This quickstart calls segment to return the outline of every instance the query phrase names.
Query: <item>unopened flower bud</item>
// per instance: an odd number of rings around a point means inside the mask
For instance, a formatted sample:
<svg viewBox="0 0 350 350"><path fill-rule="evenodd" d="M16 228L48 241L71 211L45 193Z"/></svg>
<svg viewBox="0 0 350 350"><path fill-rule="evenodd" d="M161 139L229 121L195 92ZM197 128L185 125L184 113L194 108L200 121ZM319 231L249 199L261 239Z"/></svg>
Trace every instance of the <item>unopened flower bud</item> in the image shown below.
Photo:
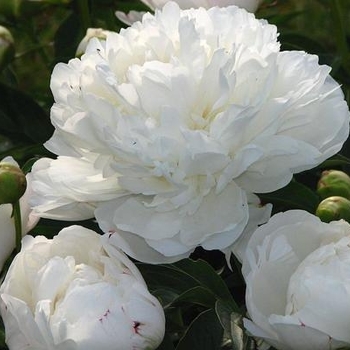
<svg viewBox="0 0 350 350"><path fill-rule="evenodd" d="M345 198L350 199L350 177L345 173L341 171L337 170L328 170L323 172L319 181L317 185L317 192L322 199L333 196L340 196Z"/></svg>
<svg viewBox="0 0 350 350"><path fill-rule="evenodd" d="M318 206L316 210L316 214L322 221L327 223L338 220L343 219L350 223L350 201L344 197L338 196L332 196L323 200Z"/></svg>
<svg viewBox="0 0 350 350"><path fill-rule="evenodd" d="M24 174L19 167L14 164L6 162L0 162L0 204L11 204L15 203L22 197L25 192L27 184L26 182L26 178Z"/></svg>
<svg viewBox="0 0 350 350"><path fill-rule="evenodd" d="M12 35L8 29L2 26L0 26L0 70L1 70L10 62L11 62L14 56L15 52L14 44L14 40Z"/></svg>
<svg viewBox="0 0 350 350"><path fill-rule="evenodd" d="M97 38L102 40L106 39L108 32L108 31L101 28L88 28L85 36L79 44L77 49L76 52L76 56L79 57L83 54L85 53L88 44L91 39L96 37Z"/></svg>

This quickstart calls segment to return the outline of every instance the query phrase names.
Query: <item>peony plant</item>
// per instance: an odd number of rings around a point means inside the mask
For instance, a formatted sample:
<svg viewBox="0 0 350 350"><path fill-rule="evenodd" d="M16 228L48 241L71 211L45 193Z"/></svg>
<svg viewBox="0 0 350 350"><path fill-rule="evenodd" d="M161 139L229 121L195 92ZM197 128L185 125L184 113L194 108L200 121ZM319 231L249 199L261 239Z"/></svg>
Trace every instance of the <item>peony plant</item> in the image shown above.
<svg viewBox="0 0 350 350"><path fill-rule="evenodd" d="M246 303L249 319L245 319L245 327L251 335L263 339L278 350L322 350L346 348L350 346L350 337L349 332L350 316L349 290L350 286L350 225L343 220L324 223L316 216L300 210L292 210L274 215L268 222L255 231L247 245L242 269L247 288L246 293Z"/></svg>
<svg viewBox="0 0 350 350"><path fill-rule="evenodd" d="M0 233L0 350L88 349L239 350L349 349L348 261L349 225L338 218L349 220L350 204L347 194L350 146L349 140L350 55L348 19L350 1L264 1L256 16L277 24L278 28L239 7L253 12L262 1L246 0L111 1L91 0L0 0L0 26L3 30L3 58L0 63L0 159L12 155L26 175L26 180L16 164L0 166ZM17 256L10 251L19 251L32 218L42 218L24 239L22 250ZM116 10L133 23L127 29L115 16ZM152 14L139 15L147 6ZM123 253L136 259L133 264Z"/></svg>
<svg viewBox="0 0 350 350"><path fill-rule="evenodd" d="M173 262L189 256L198 245L207 250L231 250L249 222L249 214L259 201L254 194L274 191L288 184L294 174L314 167L340 150L349 133L349 111L340 87L329 75L330 67L318 64L318 58L305 52L281 51L276 27L237 7L181 10L175 2L169 2L154 15L148 14L139 22L119 33L107 33L105 41L93 37L81 58L58 64L52 73L51 86L55 101L50 114L56 130L45 146L59 157L55 160L42 158L33 166L33 206L38 215L48 218L78 220L95 217L104 232L118 232L119 246L135 259L150 263ZM266 217L266 208L258 205L262 217Z"/></svg>
<svg viewBox="0 0 350 350"><path fill-rule="evenodd" d="M164 335L165 320L163 310L157 299L148 292L145 282L135 265L120 251L109 244L110 235L101 236L91 230L75 225L64 229L52 239L41 236L26 236L23 240L22 250L14 259L0 288L0 297L1 315L5 325L6 342L10 350L26 349L45 350L94 350L98 349L111 350L127 350L156 349L161 342Z"/></svg>

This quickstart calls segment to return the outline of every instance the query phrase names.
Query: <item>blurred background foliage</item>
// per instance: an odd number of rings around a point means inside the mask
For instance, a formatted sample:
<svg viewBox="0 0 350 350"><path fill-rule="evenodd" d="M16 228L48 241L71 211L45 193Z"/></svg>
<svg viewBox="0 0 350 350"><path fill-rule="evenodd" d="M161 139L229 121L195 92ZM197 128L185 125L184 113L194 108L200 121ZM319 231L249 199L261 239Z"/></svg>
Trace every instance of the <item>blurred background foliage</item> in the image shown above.
<svg viewBox="0 0 350 350"><path fill-rule="evenodd" d="M49 116L53 99L49 88L51 72L56 63L67 61L75 56L76 49L89 27L118 31L124 26L114 15L115 11L146 10L145 6L138 0L36 0L0 0L0 70L0 159L11 154L27 172L35 160L44 156L52 156L43 145L53 132ZM244 312L244 283L241 276L239 263L231 258L232 270L228 269L223 255L218 252L207 252L197 249L192 257L176 264L155 266L138 264L152 292L159 297L165 309L167 320L167 333L160 350L179 350L194 349L207 350L224 349L239 350L256 348L256 343L245 335L242 329L242 316ZM350 1L346 0L265 0L256 14L257 18L264 18L277 25L283 50L302 50L319 56L320 63L330 65L332 69L332 75L342 86L346 100L350 102ZM314 213L320 199L315 189L322 170L333 168L349 172L350 145L348 141L340 153L317 168L297 175L288 186L278 191L261 196L262 201L273 203L275 212L298 207ZM41 220L34 233L51 236L70 223ZM81 224L99 230L93 220ZM0 330L0 349L6 349L3 338L4 334Z"/></svg>

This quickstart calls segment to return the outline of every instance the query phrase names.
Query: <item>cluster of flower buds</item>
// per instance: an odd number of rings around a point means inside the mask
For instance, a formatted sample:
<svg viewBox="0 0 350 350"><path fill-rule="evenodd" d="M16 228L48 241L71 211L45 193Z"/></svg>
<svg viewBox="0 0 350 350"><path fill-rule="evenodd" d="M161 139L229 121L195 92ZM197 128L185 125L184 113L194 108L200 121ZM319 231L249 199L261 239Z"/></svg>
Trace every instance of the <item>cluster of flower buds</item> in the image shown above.
<svg viewBox="0 0 350 350"><path fill-rule="evenodd" d="M317 185L317 192L322 200L319 204L316 210L316 214L323 222L330 222L336 220L343 219L350 222L350 177L345 172L337 170L327 170L322 172L321 177Z"/></svg>

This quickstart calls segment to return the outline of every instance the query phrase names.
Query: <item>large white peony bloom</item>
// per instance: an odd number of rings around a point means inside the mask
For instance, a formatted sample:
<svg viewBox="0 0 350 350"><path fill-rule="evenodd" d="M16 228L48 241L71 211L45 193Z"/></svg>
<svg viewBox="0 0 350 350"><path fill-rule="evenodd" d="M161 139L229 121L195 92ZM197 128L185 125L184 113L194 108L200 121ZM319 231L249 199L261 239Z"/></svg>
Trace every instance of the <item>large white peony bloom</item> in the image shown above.
<svg viewBox="0 0 350 350"><path fill-rule="evenodd" d="M181 9L197 8L202 7L208 9L215 6L224 7L234 5L245 9L250 12L255 12L260 4L263 0L173 0L178 4ZM120 11L116 11L116 15L118 19L126 24L130 25L135 22L141 20L145 12L131 11L127 14ZM157 9L161 9L169 0L140 0L153 11Z"/></svg>
<svg viewBox="0 0 350 350"><path fill-rule="evenodd" d="M72 226L64 229L51 240L41 236L25 236L22 242L22 250L15 258L0 289L1 301L1 315L5 324L6 342L11 350L25 349L38 350L123 350L156 349L161 342L164 335L165 321L163 310L157 299L148 292L145 282L134 264L122 253L110 245L111 236L107 234L103 236L80 226Z"/></svg>
<svg viewBox="0 0 350 350"><path fill-rule="evenodd" d="M108 33L105 41L92 39L84 55L65 64L58 64L53 71L51 86L56 101L50 113L56 131L45 147L59 155L57 160L41 159L33 168L36 212L42 216L75 220L95 216L105 231L119 231L120 246L137 259L148 262L175 261L190 254L196 247L227 250L242 233L248 222L250 211L258 209L260 218L266 216L266 208L260 208L254 193L273 191L287 185L294 173L312 168L338 151L348 136L349 112L340 87L329 75L330 67L318 65L318 57L301 52L279 52L276 27L237 7L180 10L177 4L170 2L154 15L148 14L139 22L118 33Z"/></svg>
<svg viewBox="0 0 350 350"><path fill-rule="evenodd" d="M11 204L2 204L0 207L0 220L1 224L0 239L0 271L1 271L5 262L15 248L16 246L16 236L14 219L12 213L13 209ZM39 219L39 217L34 214L29 205L29 201L32 193L31 186L31 176L29 173L26 177L27 181L27 188L24 194L20 199L20 206L22 222L22 232L24 236L28 232L35 226ZM0 162L10 163L18 167L18 163L11 157L7 157Z"/></svg>
<svg viewBox="0 0 350 350"><path fill-rule="evenodd" d="M246 329L254 336L261 338L278 350L323 350L336 349L350 345L349 325L350 321L350 225L344 221L323 223L315 216L303 211L295 210L274 215L267 223L256 230L248 244L242 270L247 285L246 296L246 303L250 320L245 320Z"/></svg>

